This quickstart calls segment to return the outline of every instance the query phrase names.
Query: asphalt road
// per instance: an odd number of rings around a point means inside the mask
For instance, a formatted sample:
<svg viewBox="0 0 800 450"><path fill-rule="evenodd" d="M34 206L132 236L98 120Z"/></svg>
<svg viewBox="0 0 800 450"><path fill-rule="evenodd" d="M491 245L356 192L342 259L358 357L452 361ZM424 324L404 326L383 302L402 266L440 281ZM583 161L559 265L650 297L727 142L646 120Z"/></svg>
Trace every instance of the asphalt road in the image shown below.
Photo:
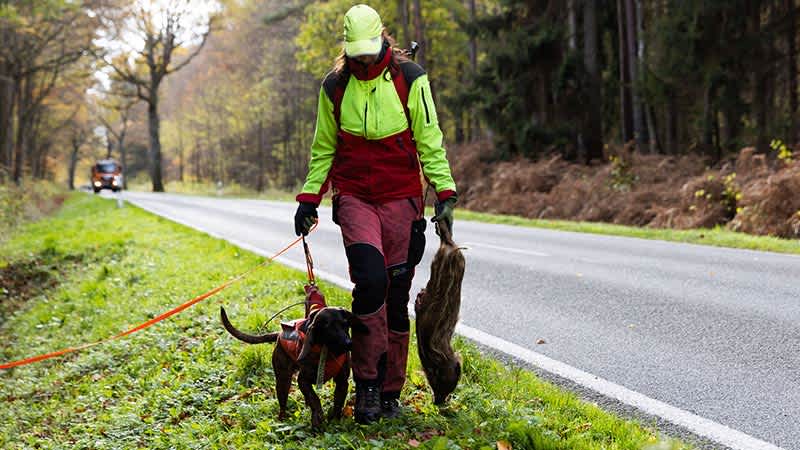
<svg viewBox="0 0 800 450"><path fill-rule="evenodd" d="M467 267L462 290L461 323L665 403L789 450L800 450L800 257L789 255L468 222L455 221L455 239L466 248ZM269 255L294 237L292 220L296 204L126 192L123 197L135 204ZM320 208L320 225L310 240L318 271L346 284L347 268L338 227L331 222L329 208ZM429 226L427 254L418 269L412 296L424 285L438 239ZM301 268L303 254L299 246L280 260Z"/></svg>

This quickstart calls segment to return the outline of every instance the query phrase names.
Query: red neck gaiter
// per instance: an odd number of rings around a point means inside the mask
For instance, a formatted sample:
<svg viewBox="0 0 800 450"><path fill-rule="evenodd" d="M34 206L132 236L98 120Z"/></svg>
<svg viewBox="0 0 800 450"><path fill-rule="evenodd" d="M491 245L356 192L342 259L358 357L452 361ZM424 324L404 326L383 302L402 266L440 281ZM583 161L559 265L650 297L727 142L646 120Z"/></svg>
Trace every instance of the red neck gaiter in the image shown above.
<svg viewBox="0 0 800 450"><path fill-rule="evenodd" d="M384 52L382 59L376 63L366 66L350 58L347 59L348 66L350 73L360 80L370 80L380 76L389 64L391 60L392 52L392 48L387 48Z"/></svg>

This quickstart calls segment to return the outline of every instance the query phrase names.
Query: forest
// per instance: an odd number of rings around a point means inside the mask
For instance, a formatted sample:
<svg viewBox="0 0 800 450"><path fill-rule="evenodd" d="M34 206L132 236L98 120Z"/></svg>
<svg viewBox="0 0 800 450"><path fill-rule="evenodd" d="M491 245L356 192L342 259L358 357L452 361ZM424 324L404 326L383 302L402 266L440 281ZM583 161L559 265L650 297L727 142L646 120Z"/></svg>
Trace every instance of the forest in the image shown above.
<svg viewBox="0 0 800 450"><path fill-rule="evenodd" d="M793 146L799 142L797 0L395 0L368 3L379 11L388 31L404 49L413 41L421 44L416 59L430 75L440 122L465 207L491 209L491 192L502 188L549 196L554 203L560 179L538 187L535 179L517 177L511 187L486 182L497 167L544 163L583 178L603 174L603 187L624 197L652 180L636 170L639 164L667 164L657 173L708 178L707 170L716 170L714 187L700 186L682 196L693 201L700 190L719 191L715 218L681 222L686 226L728 224L749 207L763 210L748 187L732 179L726 165L741 165L741 150L768 170L752 180L763 180L792 164ZM341 51L342 15L355 1L263 0L0 0L0 183L22 183L56 179L76 188L89 164L101 157L115 157L125 168L127 180L161 192L168 182L220 183L254 190L296 191L306 172L321 80ZM648 197L651 205L632 217L554 209L552 204L529 210L498 208L494 210L536 217L560 217L674 227L680 221L666 220L653 205L667 200ZM485 168L466 177L465 160ZM681 204L684 215L697 215L698 204ZM800 232L787 229L760 231L785 236ZM678 185L659 189L676 191L690 182L685 179ZM800 184L792 174L790 186Z"/></svg>

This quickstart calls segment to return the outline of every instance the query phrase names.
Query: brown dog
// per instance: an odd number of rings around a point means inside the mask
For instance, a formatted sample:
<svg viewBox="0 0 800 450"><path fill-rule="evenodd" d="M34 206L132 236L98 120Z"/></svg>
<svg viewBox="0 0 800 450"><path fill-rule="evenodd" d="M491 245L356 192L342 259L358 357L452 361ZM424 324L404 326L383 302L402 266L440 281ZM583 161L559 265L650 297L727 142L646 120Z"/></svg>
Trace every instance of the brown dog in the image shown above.
<svg viewBox="0 0 800 450"><path fill-rule="evenodd" d="M224 309L220 307L222 324L230 334L241 341L253 344L271 342L278 342L272 354L272 365L275 376L277 396L280 409L278 418L285 419L288 396L294 373L299 371L297 379L299 388L312 414L312 426L318 429L323 423L322 405L313 387L317 377L322 349L327 347L327 356L324 369L324 380L335 379L334 403L328 414L328 420L340 418L347 394L350 369L349 351L352 344L348 331L352 328L362 333L368 333L367 329L350 311L335 307L324 307L311 312L308 318L282 324L282 331L259 336L247 334L238 330L230 323Z"/></svg>

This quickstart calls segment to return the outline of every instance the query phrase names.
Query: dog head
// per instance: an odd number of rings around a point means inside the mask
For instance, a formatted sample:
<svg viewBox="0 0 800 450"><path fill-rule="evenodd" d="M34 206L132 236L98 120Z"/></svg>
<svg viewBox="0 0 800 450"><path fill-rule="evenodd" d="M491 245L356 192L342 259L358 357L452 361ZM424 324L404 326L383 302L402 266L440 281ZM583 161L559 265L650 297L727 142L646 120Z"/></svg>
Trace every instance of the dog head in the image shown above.
<svg viewBox="0 0 800 450"><path fill-rule="evenodd" d="M314 345L326 346L331 354L338 355L350 351L352 344L349 331L352 327L354 332L365 334L369 332L366 326L348 310L336 307L327 307L314 311L309 317L305 340L297 361L302 361L310 352Z"/></svg>

